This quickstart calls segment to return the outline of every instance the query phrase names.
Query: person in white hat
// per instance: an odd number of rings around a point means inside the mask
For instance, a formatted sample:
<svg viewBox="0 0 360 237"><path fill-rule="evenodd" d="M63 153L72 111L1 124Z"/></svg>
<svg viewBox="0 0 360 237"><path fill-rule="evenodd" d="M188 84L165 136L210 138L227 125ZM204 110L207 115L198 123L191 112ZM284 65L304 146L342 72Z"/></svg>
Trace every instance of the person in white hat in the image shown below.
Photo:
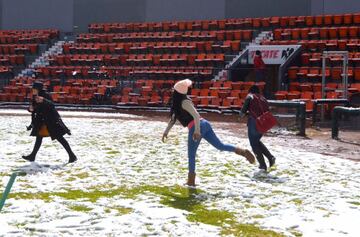
<svg viewBox="0 0 360 237"><path fill-rule="evenodd" d="M195 179L196 175L195 170L195 160L196 152L202 138L206 140L217 149L223 151L235 152L237 154L245 157L252 165L255 161L255 157L249 150L240 148L230 144L225 144L221 142L214 132L209 122L201 117L195 108L191 100L187 95L189 87L192 85L192 80L187 79L177 82L174 86L174 91L172 97L172 104L170 114L171 118L166 129L163 134L162 139L164 143L170 130L177 120L185 127L188 127L189 131L188 138L188 151L189 169L187 185L191 186L195 186Z"/></svg>

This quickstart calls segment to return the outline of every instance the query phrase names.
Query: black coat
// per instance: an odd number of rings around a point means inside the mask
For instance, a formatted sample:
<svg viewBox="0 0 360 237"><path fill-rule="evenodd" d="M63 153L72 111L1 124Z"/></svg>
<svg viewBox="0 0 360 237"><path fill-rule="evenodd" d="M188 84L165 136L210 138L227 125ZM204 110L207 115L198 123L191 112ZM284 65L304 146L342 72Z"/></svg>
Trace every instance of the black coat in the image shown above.
<svg viewBox="0 0 360 237"><path fill-rule="evenodd" d="M67 134L71 135L70 131L63 122L59 114L55 108L55 106L51 99L49 95L42 90L38 95L44 97L43 103L36 103L34 99L32 105L33 105L32 120L31 126L32 130L30 136L38 136L41 126L45 124L47 127L50 136L52 140L59 138Z"/></svg>

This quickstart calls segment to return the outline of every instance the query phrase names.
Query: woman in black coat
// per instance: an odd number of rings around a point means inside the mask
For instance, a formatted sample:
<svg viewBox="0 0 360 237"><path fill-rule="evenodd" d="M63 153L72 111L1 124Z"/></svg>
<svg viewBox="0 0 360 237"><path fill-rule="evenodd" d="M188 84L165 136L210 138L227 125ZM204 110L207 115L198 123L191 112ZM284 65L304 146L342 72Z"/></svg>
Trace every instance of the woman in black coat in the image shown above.
<svg viewBox="0 0 360 237"><path fill-rule="evenodd" d="M48 137L50 136L52 140L56 139L60 142L67 152L69 156L69 163L75 162L77 158L71 149L68 143L63 136L67 134L71 135L70 131L63 122L59 114L56 110L54 105L50 97L43 89L43 84L36 81L33 85L33 100L30 106L29 110L32 114L32 120L31 124L28 128L28 130L32 129L30 136L35 136L36 140L33 151L30 155L25 156L21 157L29 161L34 161L37 153L41 146L43 137Z"/></svg>

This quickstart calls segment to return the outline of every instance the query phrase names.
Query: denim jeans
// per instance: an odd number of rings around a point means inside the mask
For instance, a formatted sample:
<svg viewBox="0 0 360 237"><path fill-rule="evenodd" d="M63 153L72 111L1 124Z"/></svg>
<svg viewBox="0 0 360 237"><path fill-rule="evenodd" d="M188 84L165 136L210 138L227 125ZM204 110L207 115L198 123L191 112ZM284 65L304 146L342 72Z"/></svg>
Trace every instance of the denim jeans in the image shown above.
<svg viewBox="0 0 360 237"><path fill-rule="evenodd" d="M262 134L257 131L256 126L256 121L253 117L249 117L248 122L248 135L251 147L260 165L260 167L264 167L264 164L266 168L266 165L263 156L264 155L269 159L273 158L273 156L269 151L265 145L260 141L262 137Z"/></svg>
<svg viewBox="0 0 360 237"><path fill-rule="evenodd" d="M210 123L207 120L203 119L201 120L200 121L200 128L201 138L203 138L218 150L225 151L233 152L235 151L235 147L234 145L226 144L222 143L216 135L213 130ZM197 149L201 141L201 139L197 141L194 141L192 137L194 133L195 127L194 125L189 131L188 138L188 152L189 168L189 172L194 174L195 170L195 158Z"/></svg>

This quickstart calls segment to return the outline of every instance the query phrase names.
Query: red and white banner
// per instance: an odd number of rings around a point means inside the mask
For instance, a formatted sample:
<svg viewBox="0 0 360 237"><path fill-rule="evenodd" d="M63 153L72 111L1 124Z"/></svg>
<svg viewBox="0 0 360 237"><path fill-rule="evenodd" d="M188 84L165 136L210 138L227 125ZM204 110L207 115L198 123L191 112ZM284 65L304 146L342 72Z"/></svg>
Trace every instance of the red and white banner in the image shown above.
<svg viewBox="0 0 360 237"><path fill-rule="evenodd" d="M262 57L263 60L265 64L281 64L285 62L287 58L289 58L297 49L301 47L301 45L250 45L249 48L248 60L250 64L253 64L254 57L257 50L261 51Z"/></svg>

